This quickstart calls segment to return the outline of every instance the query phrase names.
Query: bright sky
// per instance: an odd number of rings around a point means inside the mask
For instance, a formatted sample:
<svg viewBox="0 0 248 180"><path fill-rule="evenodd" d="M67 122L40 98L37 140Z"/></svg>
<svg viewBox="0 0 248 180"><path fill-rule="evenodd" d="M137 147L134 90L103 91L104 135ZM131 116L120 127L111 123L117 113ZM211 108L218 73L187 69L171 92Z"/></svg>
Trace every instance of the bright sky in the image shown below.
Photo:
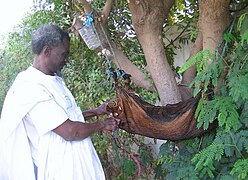
<svg viewBox="0 0 248 180"><path fill-rule="evenodd" d="M11 31L13 27L19 23L23 17L25 13L31 10L31 7L33 3L33 0L0 0L0 35L3 35Z"/></svg>

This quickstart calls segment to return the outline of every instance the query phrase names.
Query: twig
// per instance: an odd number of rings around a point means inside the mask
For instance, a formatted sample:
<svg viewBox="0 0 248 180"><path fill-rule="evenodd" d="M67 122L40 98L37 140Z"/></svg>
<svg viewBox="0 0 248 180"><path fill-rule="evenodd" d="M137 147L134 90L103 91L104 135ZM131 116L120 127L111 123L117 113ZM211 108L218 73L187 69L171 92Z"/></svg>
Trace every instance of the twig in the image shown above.
<svg viewBox="0 0 248 180"><path fill-rule="evenodd" d="M219 95L220 93L220 89L224 80L227 75L228 71L227 69L228 69L226 65L225 67L224 65L223 70L219 78L218 84L216 88L214 93L215 95Z"/></svg>
<svg viewBox="0 0 248 180"><path fill-rule="evenodd" d="M165 48L165 49L171 45L184 33L188 27L190 23L189 21L183 30L174 40L170 41L170 42Z"/></svg>
<svg viewBox="0 0 248 180"><path fill-rule="evenodd" d="M131 153L122 147L120 146L120 142L121 141L117 140L117 138L112 135L111 135L113 140L114 140L115 143L118 148L119 148L130 156L130 158L134 160L137 165L138 169L138 176L140 177L141 172L141 168L140 163L137 157L136 157Z"/></svg>

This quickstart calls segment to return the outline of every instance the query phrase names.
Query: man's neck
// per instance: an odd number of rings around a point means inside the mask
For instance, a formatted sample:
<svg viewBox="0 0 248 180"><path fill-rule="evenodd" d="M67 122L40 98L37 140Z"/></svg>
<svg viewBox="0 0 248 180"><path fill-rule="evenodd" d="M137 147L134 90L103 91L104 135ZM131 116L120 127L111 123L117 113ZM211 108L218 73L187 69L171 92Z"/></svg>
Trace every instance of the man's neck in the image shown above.
<svg viewBox="0 0 248 180"><path fill-rule="evenodd" d="M48 70L43 63L40 62L45 61L38 56L36 56L33 62L33 67L45 74L48 75L54 76L54 73L52 73L49 71Z"/></svg>

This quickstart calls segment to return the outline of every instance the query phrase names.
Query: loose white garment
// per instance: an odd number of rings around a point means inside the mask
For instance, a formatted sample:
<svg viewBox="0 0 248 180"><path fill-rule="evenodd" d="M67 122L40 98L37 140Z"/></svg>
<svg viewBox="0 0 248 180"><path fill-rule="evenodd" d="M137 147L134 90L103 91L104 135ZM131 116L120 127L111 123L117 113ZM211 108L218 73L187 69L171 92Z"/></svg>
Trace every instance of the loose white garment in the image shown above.
<svg viewBox="0 0 248 180"><path fill-rule="evenodd" d="M104 173L98 157L90 138L87 138L81 141L66 141L51 130L55 128L64 122L68 118L74 121L79 121L84 122L81 110L77 107L74 99L70 92L66 87L62 79L57 76L49 76L44 74L30 66L27 70L19 74L9 91L5 100L0 122L0 163L6 163L0 165L0 167L5 167L6 173L0 173L0 179L20 180L35 179L33 161L38 168L38 180L48 180L52 179L57 180L105 179ZM3 158L1 158L2 153Z"/></svg>

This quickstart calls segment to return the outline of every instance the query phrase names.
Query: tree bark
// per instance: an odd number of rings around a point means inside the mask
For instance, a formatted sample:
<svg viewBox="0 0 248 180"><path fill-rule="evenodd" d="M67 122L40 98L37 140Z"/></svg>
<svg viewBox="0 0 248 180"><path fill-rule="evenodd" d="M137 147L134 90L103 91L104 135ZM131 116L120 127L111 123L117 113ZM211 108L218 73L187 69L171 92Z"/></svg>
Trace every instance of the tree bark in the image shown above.
<svg viewBox="0 0 248 180"><path fill-rule="evenodd" d="M167 60L165 52L164 45L162 39L162 29L165 19L168 14L171 7L174 3L174 0L166 1L156 0L152 1L146 0L141 1L137 0L130 0L128 4L130 10L132 14L132 24L133 24L139 41L143 49L147 63L148 67L157 90L160 98L161 105L165 105L169 103L175 103L181 101L181 96L177 85L175 79L174 74Z"/></svg>
<svg viewBox="0 0 248 180"><path fill-rule="evenodd" d="M203 39L203 50L212 50L213 53L218 46L221 41L223 33L228 27L230 24L230 20L231 16L229 10L229 8L230 0L199 0L199 10L200 14L199 21L199 26L201 33L202 31ZM211 60L208 62L210 63L213 61Z"/></svg>

